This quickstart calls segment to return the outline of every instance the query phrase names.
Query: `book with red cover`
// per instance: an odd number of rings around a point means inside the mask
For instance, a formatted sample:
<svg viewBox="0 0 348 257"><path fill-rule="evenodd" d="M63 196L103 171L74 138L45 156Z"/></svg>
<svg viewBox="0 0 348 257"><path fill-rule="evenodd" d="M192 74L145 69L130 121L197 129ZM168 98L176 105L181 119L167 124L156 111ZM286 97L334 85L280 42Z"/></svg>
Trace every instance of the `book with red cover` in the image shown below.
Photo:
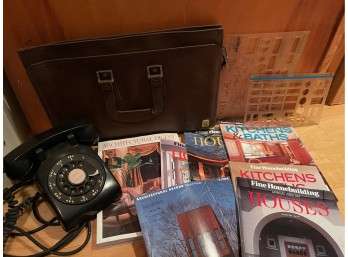
<svg viewBox="0 0 348 257"><path fill-rule="evenodd" d="M292 127L263 127L257 128L251 127L247 127L240 123L226 122L220 121L219 123L224 142L228 153L229 160L237 162L260 163L294 164L295 165L316 165L313 159L297 134Z"/></svg>
<svg viewBox="0 0 348 257"><path fill-rule="evenodd" d="M250 163L234 162L230 161L229 163L231 174L232 180L235 187L236 179L238 177L260 180L267 182L276 183L292 186L299 187L304 187L308 188L326 190L331 191L323 177L321 173L316 166L298 165L285 165L279 164L257 163Z"/></svg>

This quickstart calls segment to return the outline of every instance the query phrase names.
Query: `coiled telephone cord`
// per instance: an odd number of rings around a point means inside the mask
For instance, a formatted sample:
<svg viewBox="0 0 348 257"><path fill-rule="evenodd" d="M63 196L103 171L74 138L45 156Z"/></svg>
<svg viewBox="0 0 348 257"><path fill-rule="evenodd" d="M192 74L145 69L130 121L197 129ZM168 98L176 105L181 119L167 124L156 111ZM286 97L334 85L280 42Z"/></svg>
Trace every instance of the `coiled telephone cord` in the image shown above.
<svg viewBox="0 0 348 257"><path fill-rule="evenodd" d="M31 235L42 230L48 226L58 226L60 224L55 217L48 221L46 221L39 215L38 208L38 201L41 197L41 193L36 193L35 196L26 198L22 203L18 203L14 196L14 192L21 187L31 184L31 180L20 182L9 188L5 188L3 191L4 202L8 203L8 210L3 218L3 251L5 251L6 244L9 237L25 236L43 251L26 257L41 257L50 254L62 256L68 256L76 253L82 250L86 246L90 239L91 235L91 227L89 221L85 222L75 229L67 233L63 238L50 248L46 247L37 240ZM26 231L16 226L17 220L23 211L30 206L32 206L33 213L36 219L44 225L29 231ZM84 228L86 228L87 232L86 238L82 245L72 251L66 252L59 251L73 240ZM3 257L22 257L20 256L8 255L4 253Z"/></svg>

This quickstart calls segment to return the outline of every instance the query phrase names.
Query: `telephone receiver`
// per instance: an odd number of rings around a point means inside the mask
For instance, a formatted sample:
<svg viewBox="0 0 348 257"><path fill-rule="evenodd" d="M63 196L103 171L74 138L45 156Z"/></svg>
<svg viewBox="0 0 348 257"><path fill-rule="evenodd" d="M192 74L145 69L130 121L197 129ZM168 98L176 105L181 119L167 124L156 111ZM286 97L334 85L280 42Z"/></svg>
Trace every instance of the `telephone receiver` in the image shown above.
<svg viewBox="0 0 348 257"><path fill-rule="evenodd" d="M68 231L76 227L86 221L92 218L100 211L113 202L118 200L122 194L120 186L108 168L97 154L91 147L97 143L99 139L99 134L95 127L90 123L86 121L74 121L74 122L55 127L35 136L13 150L4 157L4 171L11 180L18 181L23 181L31 179L38 185L47 200L53 208L63 228Z"/></svg>

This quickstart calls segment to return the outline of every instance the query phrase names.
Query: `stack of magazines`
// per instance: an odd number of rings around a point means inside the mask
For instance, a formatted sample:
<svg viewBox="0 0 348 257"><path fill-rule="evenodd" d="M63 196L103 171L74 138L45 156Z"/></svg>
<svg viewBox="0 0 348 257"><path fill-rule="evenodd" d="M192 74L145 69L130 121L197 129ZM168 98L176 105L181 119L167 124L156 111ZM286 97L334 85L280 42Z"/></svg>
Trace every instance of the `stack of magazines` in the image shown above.
<svg viewBox="0 0 348 257"><path fill-rule="evenodd" d="M333 256L344 257L344 226L337 205L337 200L308 151L292 127L246 127L241 124L226 122L220 122L220 128L229 157L230 171L236 194L240 226L241 252L242 256Z"/></svg>
<svg viewBox="0 0 348 257"><path fill-rule="evenodd" d="M98 153L120 183L123 194L122 198L98 214L97 223L97 245L133 242L143 238L149 257L182 256L232 256L254 257L285 256L344 256L344 226L337 207L337 200L315 162L292 127L247 127L240 123L220 122L219 129L183 133L182 141L177 133L166 133L102 142L98 143Z"/></svg>

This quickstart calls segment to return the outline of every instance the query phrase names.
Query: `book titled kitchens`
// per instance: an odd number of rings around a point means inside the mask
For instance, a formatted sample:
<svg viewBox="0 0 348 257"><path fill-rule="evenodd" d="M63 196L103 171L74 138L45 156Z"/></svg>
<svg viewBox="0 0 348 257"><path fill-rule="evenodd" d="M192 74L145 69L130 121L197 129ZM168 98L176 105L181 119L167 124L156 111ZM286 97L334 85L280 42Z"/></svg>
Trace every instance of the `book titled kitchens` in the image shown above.
<svg viewBox="0 0 348 257"><path fill-rule="evenodd" d="M275 183L297 187L304 187L308 188L326 190L331 191L321 173L316 166L296 165L287 165L277 164L259 163L255 164L251 163L234 162L230 161L229 163L232 180L235 188L236 178L239 177L251 179L260 180L267 182Z"/></svg>
<svg viewBox="0 0 348 257"><path fill-rule="evenodd" d="M304 145L300 138L292 127L251 127L245 126L241 123L228 122L220 121L219 123L224 142L228 153L229 160L237 162L258 163L274 163L300 165L315 165L315 162Z"/></svg>
<svg viewBox="0 0 348 257"><path fill-rule="evenodd" d="M242 256L248 257L253 256L265 257L274 256L327 256L344 257L344 226L337 205L336 199L332 192L323 190L301 187L296 187L252 179L237 177L236 181L237 189L236 193L240 223L240 231Z"/></svg>

